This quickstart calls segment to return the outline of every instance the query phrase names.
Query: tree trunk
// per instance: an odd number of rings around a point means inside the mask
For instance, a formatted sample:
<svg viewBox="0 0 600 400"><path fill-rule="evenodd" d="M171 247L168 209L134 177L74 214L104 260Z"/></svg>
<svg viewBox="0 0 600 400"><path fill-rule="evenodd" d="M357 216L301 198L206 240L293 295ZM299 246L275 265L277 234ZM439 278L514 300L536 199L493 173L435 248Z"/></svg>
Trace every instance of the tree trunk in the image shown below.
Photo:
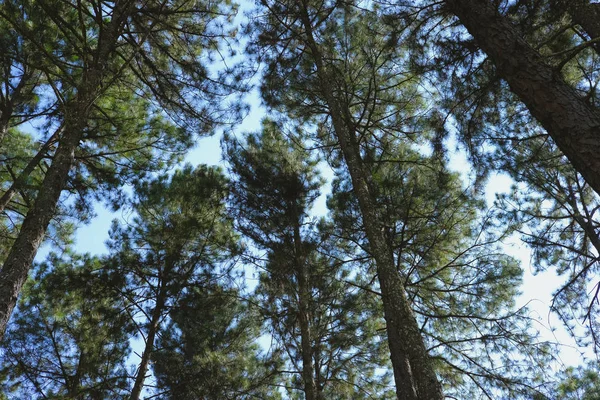
<svg viewBox="0 0 600 400"><path fill-rule="evenodd" d="M45 235L48 226L55 213L60 195L66 184L70 170L74 164L75 151L78 146L86 121L75 121L66 130L60 141L52 163L46 174L38 195L34 204L25 217L18 236L13 245L0 272L0 342L3 337L11 314L16 304L17 299L39 247Z"/></svg>
<svg viewBox="0 0 600 400"><path fill-rule="evenodd" d="M89 57L90 63L84 68L77 94L70 103L64 106L64 133L58 142L58 146L51 165L47 172L33 206L27 213L17 237L0 272L0 341L2 340L11 314L39 247L46 233L49 223L54 216L61 193L66 186L70 170L75 164L75 153L87 124L91 106L102 89L101 85L109 60L113 54L128 14L134 8L134 1L122 0L114 3L112 18L100 32L97 51Z"/></svg>
<svg viewBox="0 0 600 400"><path fill-rule="evenodd" d="M354 130L346 116L348 112L335 96L331 83L334 82L323 62L323 57L313 35L309 16L305 6L301 18L306 32L308 49L314 61L320 84L322 94L328 106L335 133L337 137L351 178L354 192L357 197L371 253L375 260L382 296L388 341L394 373L397 397L401 400L440 400L444 398L440 385L425 347L418 324L410 305L400 276L395 266L392 249L388 246L383 233L383 227L370 187L370 177L361 157Z"/></svg>
<svg viewBox="0 0 600 400"><path fill-rule="evenodd" d="M596 39L600 38L600 4L596 3L590 3L590 0L558 0L553 6L565 11L571 16L573 22L579 25L586 33L590 39ZM596 43L592 46L599 55L600 53L600 43Z"/></svg>
<svg viewBox="0 0 600 400"><path fill-rule="evenodd" d="M166 295L164 289L161 287L152 315L148 330L146 342L132 391L130 396L130 400L139 400L144 384L148 370L151 355L154 350L154 343L165 304L165 299Z"/></svg>
<svg viewBox="0 0 600 400"><path fill-rule="evenodd" d="M500 76L507 81L512 91L525 103L532 115L545 129L575 168L595 191L600 194L600 112L581 98L541 56L535 49L528 45L508 19L501 15L490 0L445 0L449 10L457 16L482 49L494 62Z"/></svg>
<svg viewBox="0 0 600 400"><path fill-rule="evenodd" d="M310 296L310 292L308 286L307 267L304 260L299 225L299 221L294 228L294 256L295 269L298 281L298 288L299 298L298 302L299 314L299 322L301 334L301 342L302 362L303 366L302 371L302 375L306 400L318 400L314 369L313 358L313 350L311 342L311 336L310 321L308 305Z"/></svg>
<svg viewBox="0 0 600 400"><path fill-rule="evenodd" d="M411 308L400 276L395 267L392 251L386 243L376 206L370 193L367 174L359 154L355 139L342 122L337 107L332 107L331 113L335 131L351 177L354 192L357 197L371 253L375 260L378 278L380 284L389 345L395 380L397 397L401 400L436 399L443 399L441 388L424 345L423 339L415 317Z"/></svg>

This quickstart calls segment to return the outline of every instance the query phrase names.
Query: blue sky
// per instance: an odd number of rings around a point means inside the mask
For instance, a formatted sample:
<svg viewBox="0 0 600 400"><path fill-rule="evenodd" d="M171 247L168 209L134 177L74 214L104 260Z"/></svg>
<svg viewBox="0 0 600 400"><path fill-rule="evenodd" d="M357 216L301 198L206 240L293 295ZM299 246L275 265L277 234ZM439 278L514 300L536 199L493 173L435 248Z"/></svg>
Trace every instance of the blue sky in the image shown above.
<svg viewBox="0 0 600 400"><path fill-rule="evenodd" d="M514 235L505 244L504 249L506 253L519 259L524 272L524 280L521 297L517 300L517 306L528 305L532 316L538 320L543 339L563 343L560 358L565 365L576 365L582 362L582 352L588 357L593 357L592 349L579 349L555 315L549 312L553 290L559 287L563 279L556 276L552 270L534 275L530 251L518 236ZM104 208L101 204L96 204L95 209L97 216L88 224L80 227L76 234L76 251L97 254L106 253L105 243L113 219L127 220L130 212L124 209L113 213ZM185 159L186 162L196 165L201 163L225 166L222 160L220 144L221 133L211 137L205 137L198 139L196 146ZM237 134L258 131L265 112L261 105L255 92L250 97L251 111L241 124L233 131ZM486 198L490 206L498 193L508 192L513 182L508 176L495 174L490 177L486 187ZM450 162L450 168L458 171L467 176L471 170L464 151L452 151ZM326 185L320 198L315 205L314 213L318 215L326 213L325 202L328 190ZM332 172L325 170L323 176L331 181ZM47 253L47 248L38 255L38 260L42 259ZM455 149L455 142L448 144L448 149Z"/></svg>
<svg viewBox="0 0 600 400"><path fill-rule="evenodd" d="M560 358L567 365L578 365L582 360L582 349L577 348L574 341L554 315L549 312L553 290L559 287L563 279L559 278L551 271L534 275L530 252L517 236L513 236L505 244L505 252L520 260L524 273L524 282L521 296L518 300L517 306L528 304L534 317L539 320L539 328L544 339L563 343ZM97 215L89 224L79 227L76 233L76 251L98 254L106 253L105 243L113 219L127 220L129 211L125 209L112 213L100 204L95 204L95 211ZM223 165L220 144L221 134L210 137L199 138L196 145L184 161L196 165L202 163L212 165ZM261 121L266 114L255 90L247 97L251 110L242 123L233 130L237 133L259 131ZM493 175L488 182L485 195L491 205L497 192L508 192L513 181L505 175ZM464 153L460 150L451 153L450 167L468 176L470 168ZM324 214L327 185L315 207L315 214ZM38 253L37 261L43 259L48 251L48 245ZM588 358L594 356L590 348L584 352ZM331 171L324 171L324 177L331 179ZM452 149L456 147L452 142L448 147Z"/></svg>

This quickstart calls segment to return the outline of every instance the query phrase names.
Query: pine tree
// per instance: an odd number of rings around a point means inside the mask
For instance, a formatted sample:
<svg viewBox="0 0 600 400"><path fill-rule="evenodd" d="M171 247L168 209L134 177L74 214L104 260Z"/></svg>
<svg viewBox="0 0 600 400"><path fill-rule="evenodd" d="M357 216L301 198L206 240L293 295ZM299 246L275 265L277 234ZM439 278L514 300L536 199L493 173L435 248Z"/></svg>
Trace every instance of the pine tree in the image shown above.
<svg viewBox="0 0 600 400"><path fill-rule="evenodd" d="M600 397L600 377L598 374L598 367L597 362L591 362L586 365L575 368L568 368L561 373L562 379L557 388L555 398L558 400L592 400Z"/></svg>
<svg viewBox="0 0 600 400"><path fill-rule="evenodd" d="M339 150L347 168L365 225L370 251L376 260L377 274L381 289L391 358L394 369L397 394L400 399L441 399L443 395L413 312L401 277L395 266L391 250L383 234L384 221L377 207L371 175L364 158L362 143L365 137L378 137L379 133L406 134L422 129L418 122L420 98L412 75L403 73L402 64L395 59L398 50L387 42L393 39L386 27L376 23L379 15L350 3L339 5L334 2L309 1L297 2L276 1L263 3L264 18L258 21L259 42L262 46L259 55L267 61L264 97L273 106L317 124L325 135L329 133L333 139L323 144L339 145Z"/></svg>
<svg viewBox="0 0 600 400"><path fill-rule="evenodd" d="M248 305L240 300L241 295L236 289L229 287L204 285L205 287L192 289L179 300L178 306L171 311L169 324L162 332L152 357L157 384L163 394L159 398L178 400L205 398L216 399L254 399L277 400L281 398L277 385L278 379L276 372L277 360L261 354L256 340L260 333L260 316L248 309Z"/></svg>
<svg viewBox="0 0 600 400"><path fill-rule="evenodd" d="M527 308L515 309L514 302L518 294L522 271L516 260L501 253L500 242L512 231L498 226L500 222L495 210L486 210L482 201L473 189L464 189L458 175L448 172L438 158L424 156L407 144L393 138L385 153L372 152L372 173L377 202L386 223L385 236L394 254L395 264L405 281L405 286L435 365L444 386L444 392L451 396L529 398L536 393L543 393L542 379L547 379L544 369L551 357L551 349L547 344L539 343ZM354 256L364 265L362 275L375 279L361 216L356 211L358 202L347 177L340 175L333 185L333 192L329 201L340 236L356 244ZM381 162L392 153L396 162Z"/></svg>
<svg viewBox="0 0 600 400"><path fill-rule="evenodd" d="M595 168L590 164L583 167L572 161L572 155L555 136L559 134L566 137L581 128L575 126L583 121L571 107L577 104L598 116L598 54L591 21L582 19L582 11L590 18L598 7L586 1L561 2L540 0L533 2L516 2L502 6L478 4L461 10L466 15L484 6L487 21L477 16L479 27L468 28L474 37L466 35L463 27L442 22L447 10L434 7L421 9L423 14L410 16L413 22L427 28L415 28L412 37L417 70L431 71L436 83L441 89L442 103L458 129L458 135L466 144L481 175L498 170L508 173L518 183L512 195L498 204L505 209L508 223L523 223L522 236L532 247L536 270L554 269L558 274L566 277L565 285L556 292L552 307L569 326L574 319L585 320L588 328L593 329L595 323L590 300L584 293L591 290L589 276L596 267L592 260L597 250L597 235L596 223L590 213L595 207L594 183L589 176ZM493 24L504 24L503 35L508 33L512 39L502 40L512 50L506 49L500 54L490 52L486 58L487 46L496 47L492 39L483 37ZM527 94L520 93L507 73L532 85L535 80L551 78L537 89L527 90ZM543 121L530 106L533 100L540 102L547 101L553 105L541 106L539 112L548 114ZM438 41L430 39L445 30L450 30L457 35L445 35ZM575 103L558 93L548 93L560 87ZM511 51L516 51L509 61L502 61ZM588 155L585 162L591 163L594 156ZM568 145L577 146L578 137ZM550 113L548 106L559 108ZM526 74L536 75L530 81ZM587 338L595 336L591 330Z"/></svg>
<svg viewBox="0 0 600 400"><path fill-rule="evenodd" d="M48 0L31 2L4 2L0 8L0 15L6 23L2 26L15 32L21 40L43 57L31 67L43 76L45 100L39 102L50 108L43 116L50 132L41 134L46 144L27 166L15 174L14 185L2 201L3 206L27 183L28 176L36 169L44 171L44 177L22 223L2 268L0 283L0 328L3 332L37 250L57 209L62 192L69 189L84 194L86 189L95 189L94 195L100 196L97 186L112 186L144 169L155 170L154 157L170 159L168 148L173 147L176 156L190 145L190 132L173 127L173 121L186 128L209 134L216 123L226 120L224 108L215 99L230 92L236 85L211 78L203 65L210 49L214 49L226 34L218 20L228 20L231 10L225 5L178 1L165 5L161 2L146 2L141 6L130 0L117 1L108 6L98 1L67 2ZM136 121L127 118L123 110L134 109ZM235 109L228 109L229 116L235 118ZM39 157L52 159L48 166ZM171 119L171 124L160 121L167 116Z"/></svg>
<svg viewBox="0 0 600 400"><path fill-rule="evenodd" d="M596 214L599 203L598 196L565 158L553 143L538 138L510 147L511 156L505 158L501 167L510 173L519 184L514 186L511 192L500 197L498 202L504 211L505 220L520 227L519 231L523 240L532 250L535 271L555 270L557 274L565 277L565 281L554 293L551 307L583 347L591 342L598 348L598 313L595 306L598 296L595 278L598 270L597 255L600 250L599 228L600 222ZM587 333L580 337L574 328L576 319L587 326Z"/></svg>
<svg viewBox="0 0 600 400"><path fill-rule="evenodd" d="M132 333L133 326L124 310L129 307L128 302L118 295L118 288L124 285L123 277L105 268L101 259L87 255L66 254L62 256L52 255L43 263L35 267L35 275L26 285L14 319L8 329L3 345L0 360L0 373L3 383L2 390L9 398L20 399L24 398L39 399L55 398L88 399L123 399L128 389L127 355L130 351L128 340Z"/></svg>
<svg viewBox="0 0 600 400"><path fill-rule="evenodd" d="M298 390L303 392L306 399L387 397L385 376L377 376L376 370L386 366L382 358L382 344L377 331L380 323L376 314L379 310L371 295L352 286L354 278L344 262L336 257L340 247L329 234L331 228L325 223L309 217L310 209L318 195L321 184L318 174L316 161L302 146L302 138L286 138L277 123L266 120L261 133L248 135L244 143L230 137L225 140L227 159L230 164L233 177L233 203L238 222L238 229L261 251L267 252L258 265L262 270L256 293L262 312L268 320L269 332L277 344L278 351L286 356L291 374L288 392L292 398L299 398Z"/></svg>
<svg viewBox="0 0 600 400"><path fill-rule="evenodd" d="M596 192L600 192L600 160L598 156L597 140L600 123L600 114L595 104L579 93L579 85L573 86L561 74L566 61L561 61L558 65L554 65L537 49L521 35L521 27L511 23L511 16L503 14L494 3L471 0L446 0L445 4L448 10L456 15L475 40L476 44L492 60L496 73L508 83L512 92L525 104L531 114L549 134L574 167L586 180ZM569 2L567 9L592 39L597 39L596 32L591 24L578 18L578 13L588 7L594 11L597 7L585 0ZM576 47L564 49L559 53L568 60L590 46L595 42L586 39ZM593 70L589 70L588 79L595 80ZM551 42L554 38L546 35L546 40ZM563 5L567 2L555 2Z"/></svg>
<svg viewBox="0 0 600 400"><path fill-rule="evenodd" d="M143 333L144 348L130 398L138 399L144 385L157 338L170 311L189 287L200 286L218 277L219 262L225 261L236 244L230 228L230 223L223 213L223 201L225 194L225 180L218 170L201 167L194 171L189 165L184 170L176 172L171 179L165 174L152 181L143 183L137 188L134 209L137 215L130 224L123 226L116 224L112 228L109 246L114 254L111 259L112 268L125 275L130 282L124 294L135 306L138 311L131 314L140 320L140 328Z"/></svg>

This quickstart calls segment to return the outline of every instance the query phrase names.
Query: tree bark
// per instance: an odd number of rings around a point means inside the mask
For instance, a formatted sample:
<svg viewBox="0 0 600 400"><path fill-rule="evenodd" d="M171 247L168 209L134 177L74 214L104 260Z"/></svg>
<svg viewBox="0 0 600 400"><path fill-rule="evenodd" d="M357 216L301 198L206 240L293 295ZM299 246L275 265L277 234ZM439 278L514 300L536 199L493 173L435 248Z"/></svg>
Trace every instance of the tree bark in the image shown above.
<svg viewBox="0 0 600 400"><path fill-rule="evenodd" d="M130 396L130 400L139 400L144 384L148 370L151 355L154 350L154 343L164 308L166 295L164 287L161 287L154 310L153 310L145 345L133 388Z"/></svg>
<svg viewBox="0 0 600 400"><path fill-rule="evenodd" d="M350 175L354 192L357 197L371 254L375 259L378 277L381 290L388 341L394 373L397 397L401 400L440 400L444 398L440 385L425 347L418 324L409 302L401 277L395 266L392 249L388 245L383 233L383 228L375 201L371 193L370 176L364 165L351 121L346 117L349 113L346 107L336 98L334 89L330 84L334 81L323 61L323 57L312 33L312 28L305 2L301 18L307 38L307 46L314 61L323 97L327 104L337 138Z"/></svg>
<svg viewBox="0 0 600 400"><path fill-rule="evenodd" d="M298 281L298 289L299 297L298 301L302 359L303 368L302 369L302 374L304 385L305 396L306 400L317 400L318 398L314 369L313 358L313 348L311 342L311 338L310 319L308 305L310 296L310 292L308 286L307 267L304 259L302 242L299 228L300 224L298 220L294 228L294 255L295 269Z"/></svg>
<svg viewBox="0 0 600 400"><path fill-rule="evenodd" d="M114 3L112 18L102 30L98 41L99 47L89 58L89 63L83 70L82 79L76 95L71 102L64 106L64 133L58 142L58 146L51 165L47 172L33 206L27 213L17 237L0 271L0 341L2 340L9 320L38 249L43 240L50 222L55 214L60 195L66 186L69 173L75 162L75 153L87 125L91 106L102 89L102 83L108 63L113 54L129 11L133 9L134 1L122 0Z"/></svg>
<svg viewBox="0 0 600 400"><path fill-rule="evenodd" d="M16 304L17 299L39 247L45 235L48 226L55 213L60 195L66 184L70 170L74 164L75 156L75 151L79 144L86 121L74 121L65 131L64 135L61 139L52 163L47 172L33 207L28 212L24 220L19 233L8 255L0 273L0 341L2 340L11 314Z"/></svg>
<svg viewBox="0 0 600 400"><path fill-rule="evenodd" d="M490 0L445 0L449 10L455 14L475 39L480 47L493 60L500 76L507 81L512 91L525 103L532 115L542 125L574 167L594 190L600 194L600 112L577 94L575 90L564 81L557 71L545 62L541 55L526 42L507 18L501 15Z"/></svg>

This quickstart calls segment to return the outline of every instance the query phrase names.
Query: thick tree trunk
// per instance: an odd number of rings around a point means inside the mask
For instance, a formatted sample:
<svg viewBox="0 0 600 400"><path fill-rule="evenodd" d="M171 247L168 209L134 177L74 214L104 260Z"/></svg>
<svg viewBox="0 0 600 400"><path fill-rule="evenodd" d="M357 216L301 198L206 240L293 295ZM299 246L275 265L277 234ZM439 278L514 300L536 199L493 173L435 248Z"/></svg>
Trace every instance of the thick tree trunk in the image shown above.
<svg viewBox="0 0 600 400"><path fill-rule="evenodd" d="M29 270L39 247L45 235L48 226L55 213L60 195L66 184L70 170L74 164L75 151L79 144L85 124L80 121L75 121L66 130L60 141L52 163L47 172L34 205L29 211L23 222L19 234L12 247L0 272L0 342L3 338L11 313L14 308L21 289L28 275Z"/></svg>
<svg viewBox="0 0 600 400"><path fill-rule="evenodd" d="M545 129L575 168L595 191L600 194L600 112L580 97L572 87L568 85L552 67L548 65L537 51L527 44L507 18L501 15L491 0L445 0L449 10L457 16L482 49L494 62L501 77L507 81L511 89L525 104L531 113Z"/></svg>
<svg viewBox="0 0 600 400"><path fill-rule="evenodd" d="M375 202L371 193L370 184L371 178L363 163L354 130L349 119L345 117L349 114L347 109L339 102L331 85L335 80L330 77L318 45L313 36L309 15L306 9L301 17L307 36L307 46L314 60L323 96L329 109L335 133L338 139L351 179L354 192L357 197L371 253L375 260L382 296L388 341L394 373L397 397L401 400L440 400L444 398L440 385L425 347L417 321L409 303L401 277L395 266L392 249L388 245L383 233L383 228Z"/></svg>
<svg viewBox="0 0 600 400"><path fill-rule="evenodd" d="M139 400L144 384L149 367L150 360L154 347L155 338L159 328L160 322L164 308L166 295L163 289L161 288L154 308L149 326L145 345L133 388L130 396L130 400Z"/></svg>
<svg viewBox="0 0 600 400"><path fill-rule="evenodd" d="M108 63L114 52L128 14L133 8L134 2L130 0L121 0L114 2L112 18L101 31L98 50L89 59L89 63L84 70L77 95L72 102L64 106L64 132L58 143L58 147L50 167L47 172L34 204L25 217L17 238L12 246L0 273L0 341L2 340L11 314L39 247L46 233L49 223L55 214L60 195L66 186L70 170L75 164L75 153L87 124L91 106L99 94Z"/></svg>

